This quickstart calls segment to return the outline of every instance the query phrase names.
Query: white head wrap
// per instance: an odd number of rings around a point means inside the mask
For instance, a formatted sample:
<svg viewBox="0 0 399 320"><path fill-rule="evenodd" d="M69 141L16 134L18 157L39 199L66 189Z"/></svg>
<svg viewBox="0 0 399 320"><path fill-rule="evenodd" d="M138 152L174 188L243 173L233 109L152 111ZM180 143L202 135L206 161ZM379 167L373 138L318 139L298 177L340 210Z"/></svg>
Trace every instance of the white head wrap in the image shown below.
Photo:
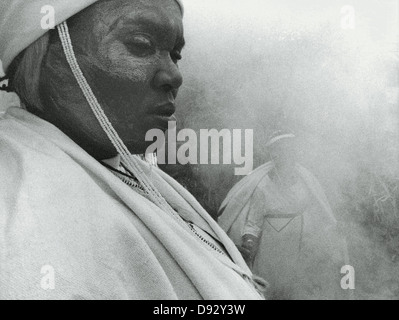
<svg viewBox="0 0 399 320"><path fill-rule="evenodd" d="M42 22L46 15L48 6L54 7L55 16L55 25L58 25L99 0L0 0L0 58L2 61L5 72L13 60L16 56L48 31L42 28ZM183 11L183 7L180 0L175 0L179 5Z"/></svg>
<svg viewBox="0 0 399 320"><path fill-rule="evenodd" d="M273 135L273 136L268 142L266 145L266 147L270 147L271 146L277 142L284 139L292 139L297 137L292 133L281 133L279 134Z"/></svg>

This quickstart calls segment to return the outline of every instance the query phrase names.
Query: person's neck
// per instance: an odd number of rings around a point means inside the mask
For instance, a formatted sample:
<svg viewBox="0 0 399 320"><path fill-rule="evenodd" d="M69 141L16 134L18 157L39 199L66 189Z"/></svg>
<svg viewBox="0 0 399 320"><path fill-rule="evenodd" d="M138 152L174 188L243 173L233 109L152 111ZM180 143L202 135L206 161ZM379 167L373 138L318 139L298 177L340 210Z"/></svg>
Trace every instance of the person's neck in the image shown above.
<svg viewBox="0 0 399 320"><path fill-rule="evenodd" d="M295 164L287 163L274 163L274 170L279 182L284 185L289 184L293 181L296 174L295 168Z"/></svg>

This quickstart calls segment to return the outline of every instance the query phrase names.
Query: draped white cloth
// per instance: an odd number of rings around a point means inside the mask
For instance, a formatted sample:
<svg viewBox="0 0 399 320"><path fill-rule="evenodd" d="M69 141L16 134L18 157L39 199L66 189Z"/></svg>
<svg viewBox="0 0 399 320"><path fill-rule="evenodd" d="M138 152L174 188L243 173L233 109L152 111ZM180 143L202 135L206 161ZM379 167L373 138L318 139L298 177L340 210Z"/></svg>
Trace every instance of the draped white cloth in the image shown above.
<svg viewBox="0 0 399 320"><path fill-rule="evenodd" d="M337 228L337 223L326 196L317 179L306 169L297 163L296 170L310 195L311 205L301 215L290 218L285 217L278 218L275 213L272 219L267 218L277 197L274 182L270 179L269 174L273 168L273 163L269 162L255 170L233 187L222 204L220 210L219 224L237 245L242 245L242 236L250 230L250 217L259 216L259 227L261 231L259 249L253 265L253 272L267 280L271 285L271 292L277 292L278 298L291 299L340 299L349 297L340 287L340 268L349 262L346 242ZM275 230L273 224L279 225ZM259 236L255 231L254 235Z"/></svg>
<svg viewBox="0 0 399 320"><path fill-rule="evenodd" d="M250 209L250 205L252 197L263 180L269 180L269 174L273 167L273 162L268 162L252 172L235 185L230 191L223 202L219 211L221 215L218 221L221 227L230 234L235 243L240 244L244 225ZM301 177L304 181L315 199L321 207L320 215L324 218L325 227L331 227L335 226L337 222L332 211L327 198L322 188L316 178L305 168L298 164L296 168Z"/></svg>
<svg viewBox="0 0 399 320"><path fill-rule="evenodd" d="M22 109L12 107L1 117L0 126L0 299L215 299L262 299L254 286L251 273L234 244L217 224L185 189L163 172L142 162L142 167L165 198L180 215L215 237L224 247L228 254L224 256L204 244L174 218L134 191L88 154L54 126ZM46 265L54 271L54 290L42 285L48 278Z"/></svg>

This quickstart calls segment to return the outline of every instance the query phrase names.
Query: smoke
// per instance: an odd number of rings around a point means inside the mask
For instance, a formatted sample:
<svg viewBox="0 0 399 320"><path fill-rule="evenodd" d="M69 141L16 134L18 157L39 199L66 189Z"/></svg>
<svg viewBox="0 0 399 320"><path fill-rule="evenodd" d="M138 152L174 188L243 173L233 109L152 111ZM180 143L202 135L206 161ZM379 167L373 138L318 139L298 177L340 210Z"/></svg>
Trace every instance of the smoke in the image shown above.
<svg viewBox="0 0 399 320"><path fill-rule="evenodd" d="M336 1L196 0L186 0L185 24L187 45L181 67L185 82L180 92L178 117L180 128L205 129L254 129L254 159L255 167L269 161L266 138L277 129L286 128L294 131L299 138L300 150L298 162L310 169L322 184L336 215L347 235L351 261L359 273L357 295L361 298L391 298L399 293L397 289L387 288L383 283L399 283L396 259L399 253L399 224L398 201L399 197L398 108L398 5L396 1L352 0L355 16L354 29L342 27L344 1ZM191 190L205 207L214 215L228 191L241 177L234 176L234 167L225 165L167 168Z"/></svg>
<svg viewBox="0 0 399 320"><path fill-rule="evenodd" d="M399 219L398 204L399 194L398 51L398 4L396 0L351 0L355 15L354 29L342 29L342 9L348 1L334 0L185 0L185 24L187 45L180 65L185 81L180 91L178 116L180 128L203 129L254 129L254 163L256 167L269 160L266 139L275 130L285 128L295 131L299 139L299 162L312 171L324 188L348 241L350 262L356 269L356 298L399 298ZM214 165L180 166L176 165L165 168L193 193L209 212L215 216L219 206L230 189L241 177L234 176L234 165ZM12 101L18 101L15 96L0 91L0 112Z"/></svg>

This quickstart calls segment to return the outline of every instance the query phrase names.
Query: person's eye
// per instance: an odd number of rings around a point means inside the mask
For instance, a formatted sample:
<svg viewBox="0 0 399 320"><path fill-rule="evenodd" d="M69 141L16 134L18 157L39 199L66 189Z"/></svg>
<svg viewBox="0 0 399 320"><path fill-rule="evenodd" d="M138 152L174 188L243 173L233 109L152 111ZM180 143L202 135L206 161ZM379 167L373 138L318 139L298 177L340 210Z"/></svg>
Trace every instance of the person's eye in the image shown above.
<svg viewBox="0 0 399 320"><path fill-rule="evenodd" d="M128 50L133 54L139 57L142 57L155 53L156 49L155 46L151 40L147 37L140 35L136 36L135 36L129 41L125 44Z"/></svg>
<svg viewBox="0 0 399 320"><path fill-rule="evenodd" d="M182 59L182 55L180 51L174 50L176 51L172 51L171 53L171 57L174 62L175 63L176 63Z"/></svg>

